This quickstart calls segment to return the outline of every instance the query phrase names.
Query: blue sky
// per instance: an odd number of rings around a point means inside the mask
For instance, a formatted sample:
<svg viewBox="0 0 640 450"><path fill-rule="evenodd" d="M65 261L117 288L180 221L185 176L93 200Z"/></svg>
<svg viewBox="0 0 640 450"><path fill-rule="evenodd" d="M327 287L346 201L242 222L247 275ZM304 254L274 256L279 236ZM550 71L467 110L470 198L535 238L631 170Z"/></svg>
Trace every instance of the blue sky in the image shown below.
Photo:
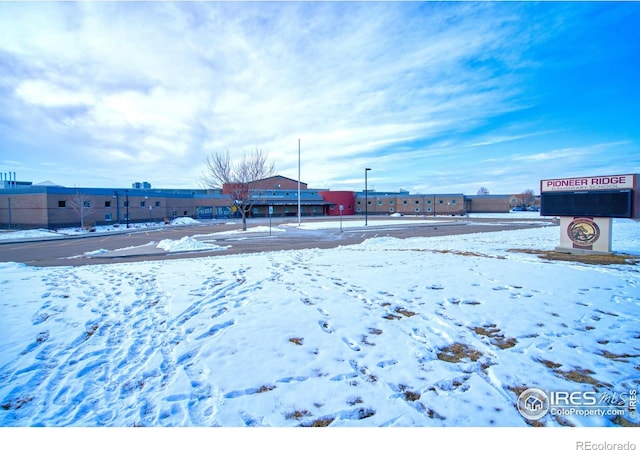
<svg viewBox="0 0 640 450"><path fill-rule="evenodd" d="M50 180L66 186L127 187L134 181L149 181L153 187L199 187L207 154L228 149L235 156L259 147L271 157L281 175L298 178L298 139L301 144L301 179L314 188L363 190L365 167L370 167L369 187L377 190L475 194L481 186L496 194L538 191L540 179L640 172L640 2L241 2L0 2L0 172L17 172L18 179L39 182Z"/></svg>

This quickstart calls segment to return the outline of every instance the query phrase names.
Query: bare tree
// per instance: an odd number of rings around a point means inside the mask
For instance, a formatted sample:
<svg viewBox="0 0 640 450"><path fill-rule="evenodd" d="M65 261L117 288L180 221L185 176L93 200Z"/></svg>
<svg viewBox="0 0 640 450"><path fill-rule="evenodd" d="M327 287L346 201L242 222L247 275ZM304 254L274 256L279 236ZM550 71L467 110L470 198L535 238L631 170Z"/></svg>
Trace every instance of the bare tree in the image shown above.
<svg viewBox="0 0 640 450"><path fill-rule="evenodd" d="M92 202L92 198L90 195L84 194L77 190L75 195L71 199L69 203L73 211L77 214L80 219L80 224L83 229L85 226L84 222L86 216L90 215L94 210L94 206Z"/></svg>
<svg viewBox="0 0 640 450"><path fill-rule="evenodd" d="M477 195L488 195L490 194L489 189L485 187L481 187L477 192Z"/></svg>
<svg viewBox="0 0 640 450"><path fill-rule="evenodd" d="M527 189L521 193L520 196L522 202L522 206L526 207L530 206L534 203L535 199L534 191L531 189Z"/></svg>
<svg viewBox="0 0 640 450"><path fill-rule="evenodd" d="M206 186L212 188L222 188L227 193L231 195L232 203L232 210L239 211L241 215L243 224L243 231L247 230L246 219L247 215L253 207L254 201L252 191L256 181L275 175L275 164L268 161L267 155L261 149L257 149L252 152L245 152L240 160L232 162L229 150L210 154L206 160L206 170L202 180Z"/></svg>

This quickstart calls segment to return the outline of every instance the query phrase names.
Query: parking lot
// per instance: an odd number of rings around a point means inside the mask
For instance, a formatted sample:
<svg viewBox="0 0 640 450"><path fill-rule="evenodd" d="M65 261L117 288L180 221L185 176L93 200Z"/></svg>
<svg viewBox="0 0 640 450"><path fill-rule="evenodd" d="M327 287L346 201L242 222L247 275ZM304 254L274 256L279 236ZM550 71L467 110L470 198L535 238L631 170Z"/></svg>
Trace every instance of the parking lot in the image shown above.
<svg viewBox="0 0 640 450"><path fill-rule="evenodd" d="M312 248L328 248L357 244L369 238L382 237L407 238L475 233L535 227L549 225L552 220L538 217L533 220L495 218L461 218L441 217L416 219L400 218L390 221L388 217L369 218L367 226L360 217L345 219L341 225L339 219L303 219L301 227L290 219L273 220L270 228L268 219L248 220L248 231L240 231L241 223L215 222L192 226L166 227L142 230L122 230L116 233L103 233L19 241L6 240L0 242L0 262L16 262L36 266L70 266L151 260L218 256L232 254ZM178 240L186 236L213 242L222 248L211 251L166 252L152 244L165 240ZM314 226L304 227L312 222Z"/></svg>

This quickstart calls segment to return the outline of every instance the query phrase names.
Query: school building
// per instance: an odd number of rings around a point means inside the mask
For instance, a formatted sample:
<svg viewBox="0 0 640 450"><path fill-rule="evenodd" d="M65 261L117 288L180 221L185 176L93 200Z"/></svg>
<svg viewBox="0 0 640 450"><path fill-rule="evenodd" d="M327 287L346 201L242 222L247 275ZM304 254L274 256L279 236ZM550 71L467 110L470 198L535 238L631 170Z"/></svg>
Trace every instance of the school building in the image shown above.
<svg viewBox="0 0 640 450"><path fill-rule="evenodd" d="M18 180L14 179L0 179L0 229L41 228L53 229L78 226L82 223L86 226L98 225L166 221L181 217L188 217L196 219L221 219L237 216L231 193L237 185L226 185L219 189L155 189L147 182L134 182L130 188L114 188L66 187L47 182L38 184ZM398 192L356 191L332 191L328 189L311 189L304 183L282 176L274 176L251 183L251 217L268 217L270 210L275 217L297 216L299 205L302 216L329 216L367 214L372 216L393 214L427 216L432 215L462 215L474 212L508 212L513 206L515 196L502 195L468 196L461 194L415 194L402 190Z"/></svg>

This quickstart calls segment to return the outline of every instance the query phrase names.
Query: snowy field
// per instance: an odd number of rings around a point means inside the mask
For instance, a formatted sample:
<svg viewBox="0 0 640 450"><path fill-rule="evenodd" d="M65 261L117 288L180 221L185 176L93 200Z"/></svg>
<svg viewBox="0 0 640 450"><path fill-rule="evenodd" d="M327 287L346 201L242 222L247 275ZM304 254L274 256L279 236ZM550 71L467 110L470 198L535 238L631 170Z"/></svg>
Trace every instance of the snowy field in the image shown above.
<svg viewBox="0 0 640 450"><path fill-rule="evenodd" d="M36 268L14 263L0 263L0 425L4 427L346 427L434 428L439 427L572 427L614 428L640 424L629 408L628 393L638 388L640 377L640 274L636 265L593 265L544 259L512 249L553 250L559 241L559 227L551 226L535 229L415 239L376 238L355 246L151 262L71 267ZM525 420L516 407L519 393L531 387L572 392L593 392L619 416L548 415L534 422ZM640 256L640 222L613 220L613 251Z"/></svg>

